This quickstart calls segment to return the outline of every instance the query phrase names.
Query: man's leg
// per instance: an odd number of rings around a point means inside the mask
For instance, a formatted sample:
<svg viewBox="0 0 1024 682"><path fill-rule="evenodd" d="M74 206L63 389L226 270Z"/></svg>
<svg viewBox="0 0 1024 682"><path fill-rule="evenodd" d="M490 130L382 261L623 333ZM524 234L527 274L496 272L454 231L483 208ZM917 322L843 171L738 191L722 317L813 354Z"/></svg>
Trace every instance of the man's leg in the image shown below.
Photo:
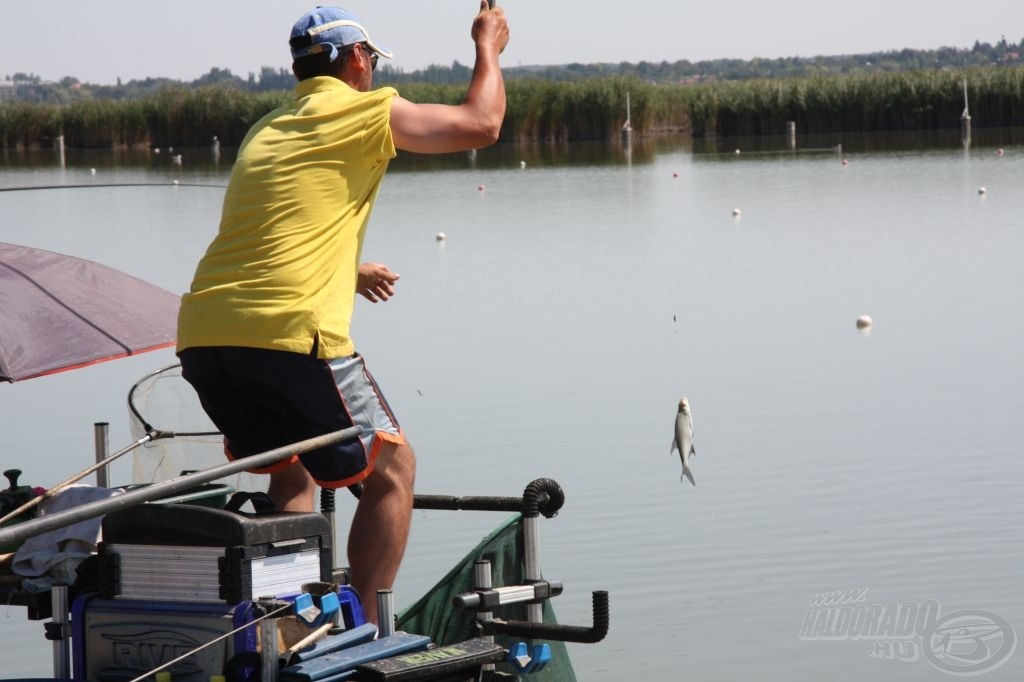
<svg viewBox="0 0 1024 682"><path fill-rule="evenodd" d="M295 512L311 512L315 511L316 494L318 486L304 466L298 462L282 470L271 473L268 494L278 511Z"/></svg>
<svg viewBox="0 0 1024 682"><path fill-rule="evenodd" d="M406 545L411 523L415 469L415 456L409 444L397 445L385 442L376 460L374 470L364 481L364 488L353 519L348 540L348 559L351 570L353 587L359 592L367 620L377 623L376 591L380 589L390 589L393 585Z"/></svg>

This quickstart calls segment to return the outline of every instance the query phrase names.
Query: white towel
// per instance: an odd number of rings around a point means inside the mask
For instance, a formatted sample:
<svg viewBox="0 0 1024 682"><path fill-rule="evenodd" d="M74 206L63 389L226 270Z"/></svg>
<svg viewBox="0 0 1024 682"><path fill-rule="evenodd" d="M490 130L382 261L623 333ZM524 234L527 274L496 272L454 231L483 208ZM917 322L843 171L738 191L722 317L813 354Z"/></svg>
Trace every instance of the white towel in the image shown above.
<svg viewBox="0 0 1024 682"><path fill-rule="evenodd" d="M12 572L30 578L47 577L55 584L72 584L76 577L75 570L80 562L96 552L96 545L101 538L101 516L28 538L17 551L13 560ZM105 499L121 493L122 489L110 489L84 485L73 485L41 503L39 507L39 516L67 510L89 502Z"/></svg>

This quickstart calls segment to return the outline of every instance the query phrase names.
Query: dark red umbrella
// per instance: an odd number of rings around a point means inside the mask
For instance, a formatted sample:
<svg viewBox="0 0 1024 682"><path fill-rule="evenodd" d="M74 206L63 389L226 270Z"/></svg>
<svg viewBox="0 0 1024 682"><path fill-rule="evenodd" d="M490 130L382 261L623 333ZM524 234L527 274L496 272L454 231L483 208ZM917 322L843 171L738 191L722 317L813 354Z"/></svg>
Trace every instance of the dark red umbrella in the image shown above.
<svg viewBox="0 0 1024 682"><path fill-rule="evenodd" d="M170 346L175 342L179 296L117 270L91 261L47 251L0 242L0 379L13 382Z"/></svg>

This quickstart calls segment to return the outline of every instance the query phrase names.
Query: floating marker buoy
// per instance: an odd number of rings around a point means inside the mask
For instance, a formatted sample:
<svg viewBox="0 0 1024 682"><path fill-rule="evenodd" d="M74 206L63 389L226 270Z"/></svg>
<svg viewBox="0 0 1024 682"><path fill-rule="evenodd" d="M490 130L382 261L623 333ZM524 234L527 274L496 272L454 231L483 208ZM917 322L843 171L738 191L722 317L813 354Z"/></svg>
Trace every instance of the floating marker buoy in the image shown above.
<svg viewBox="0 0 1024 682"><path fill-rule="evenodd" d="M843 159L841 163L842 163L843 167L844 166L848 165L848 161L847 159Z"/></svg>
<svg viewBox="0 0 1024 682"><path fill-rule="evenodd" d="M869 328L873 325L873 321L870 316L865 314L858 317L856 323L856 327L859 329L865 329Z"/></svg>
<svg viewBox="0 0 1024 682"><path fill-rule="evenodd" d="M95 168L91 168L90 171L91 175L95 175L97 172Z"/></svg>
<svg viewBox="0 0 1024 682"><path fill-rule="evenodd" d="M1001 156L1002 155L1004 154L1004 150L1001 148L1000 148L996 150L996 154Z"/></svg>
<svg viewBox="0 0 1024 682"><path fill-rule="evenodd" d="M983 186L978 189L978 194L981 195L985 195L987 192L987 188Z"/></svg>
<svg viewBox="0 0 1024 682"><path fill-rule="evenodd" d="M180 184L179 180L175 179L173 182L174 185L178 185Z"/></svg>
<svg viewBox="0 0 1024 682"><path fill-rule="evenodd" d="M445 240L446 236L444 232L438 232L435 237L436 241L440 242Z"/></svg>
<svg viewBox="0 0 1024 682"><path fill-rule="evenodd" d="M482 191L481 192L485 191L485 185L481 184L478 187L478 191Z"/></svg>
<svg viewBox="0 0 1024 682"><path fill-rule="evenodd" d="M526 163L524 160L520 162L520 168L526 168Z"/></svg>
<svg viewBox="0 0 1024 682"><path fill-rule="evenodd" d="M678 172L673 172L672 177L674 178L678 178L679 175Z"/></svg>
<svg viewBox="0 0 1024 682"><path fill-rule="evenodd" d="M732 216L737 217L741 216L741 210L738 208L734 208L732 211Z"/></svg>
<svg viewBox="0 0 1024 682"><path fill-rule="evenodd" d="M735 154L739 155L740 153L741 155L741 150L739 149L735 149Z"/></svg>

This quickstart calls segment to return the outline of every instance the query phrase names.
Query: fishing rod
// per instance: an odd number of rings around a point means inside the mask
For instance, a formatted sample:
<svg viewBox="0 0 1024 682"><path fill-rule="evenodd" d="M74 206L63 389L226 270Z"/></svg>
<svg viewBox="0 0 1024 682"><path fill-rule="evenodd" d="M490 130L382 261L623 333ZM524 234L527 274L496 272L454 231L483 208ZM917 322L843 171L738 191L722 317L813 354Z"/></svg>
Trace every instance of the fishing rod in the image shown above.
<svg viewBox="0 0 1024 682"><path fill-rule="evenodd" d="M71 485L138 447L156 438L169 437L158 432L150 432L133 443L119 451L112 454L60 483L53 486L40 495L33 497L1 518L0 525L21 514L32 509L44 501L53 497Z"/></svg>
<svg viewBox="0 0 1024 682"><path fill-rule="evenodd" d="M223 464L119 494L109 498L84 504L65 511L50 514L0 529L0 546L12 544L42 533L146 502L157 500L248 469L265 467L292 455L297 455L356 437L361 433L360 427L353 426Z"/></svg>
<svg viewBox="0 0 1024 682"><path fill-rule="evenodd" d="M204 183L185 183L177 181L171 182L135 182L113 183L70 184L52 185L36 185L5 187L0 187L0 192L13 192L43 190L68 189L108 188L123 187L191 187L225 189L227 185Z"/></svg>

